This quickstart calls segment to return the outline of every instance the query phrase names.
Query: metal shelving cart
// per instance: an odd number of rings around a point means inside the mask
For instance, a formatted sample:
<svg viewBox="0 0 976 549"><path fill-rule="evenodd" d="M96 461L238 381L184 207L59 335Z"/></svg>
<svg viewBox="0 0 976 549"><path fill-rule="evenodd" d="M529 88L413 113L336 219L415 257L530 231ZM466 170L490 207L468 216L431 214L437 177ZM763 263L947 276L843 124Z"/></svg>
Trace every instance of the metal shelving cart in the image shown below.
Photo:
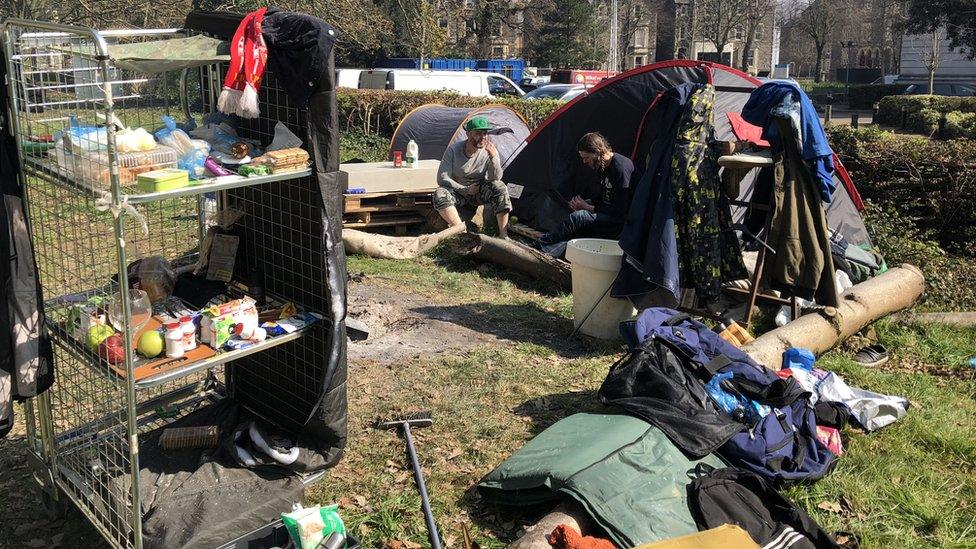
<svg viewBox="0 0 976 549"><path fill-rule="evenodd" d="M114 547L143 547L143 521L155 495L144 479L148 446L160 429L214 403L231 398L251 415L298 440L317 442L298 472L307 483L337 461L345 442L345 266L339 235L341 215L335 123L331 55L319 87L328 97L305 106L294 105L269 65L260 94L261 118L240 122L240 135L268 144L279 120L303 140L312 157L312 168L300 172L246 178L234 176L211 179L172 191L147 193L137 190L133 168L116 146L116 126L157 128L164 113L182 121L214 110L225 64L213 63L148 73L121 66L112 59L113 46L196 36L222 36L207 27L233 29L235 16L222 15L212 21L202 16L195 28L177 29L101 31L87 28L11 19L1 25L9 83L12 130L20 146L21 182L25 190L49 334L55 346L55 386L25 404L28 440L37 462L34 471L52 508L71 501ZM116 366L87 349L66 329L73 304L94 296L128 295L131 290L127 270L131 260L158 255L178 266L193 263L207 229L212 201L243 211L241 241L248 270L262 273L267 294L320 315L324 320L285 336L275 337L245 349L221 352L158 375L136 379L133 325L127 299L123 299L125 360ZM65 151L61 144L39 145L45 135L59 136L73 123L104 128L97 150Z"/></svg>

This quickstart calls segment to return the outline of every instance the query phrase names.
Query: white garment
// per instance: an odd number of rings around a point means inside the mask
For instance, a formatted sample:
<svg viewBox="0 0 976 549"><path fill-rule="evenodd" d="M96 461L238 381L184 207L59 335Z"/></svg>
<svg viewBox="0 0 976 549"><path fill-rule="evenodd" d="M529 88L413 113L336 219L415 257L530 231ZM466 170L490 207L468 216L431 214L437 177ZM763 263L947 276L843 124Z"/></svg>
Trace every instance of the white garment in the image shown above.
<svg viewBox="0 0 976 549"><path fill-rule="evenodd" d="M905 416L910 402L903 397L889 396L849 386L842 378L834 373L829 373L817 386L817 393L822 400L845 403L851 410L852 415L866 431L873 431L890 424Z"/></svg>

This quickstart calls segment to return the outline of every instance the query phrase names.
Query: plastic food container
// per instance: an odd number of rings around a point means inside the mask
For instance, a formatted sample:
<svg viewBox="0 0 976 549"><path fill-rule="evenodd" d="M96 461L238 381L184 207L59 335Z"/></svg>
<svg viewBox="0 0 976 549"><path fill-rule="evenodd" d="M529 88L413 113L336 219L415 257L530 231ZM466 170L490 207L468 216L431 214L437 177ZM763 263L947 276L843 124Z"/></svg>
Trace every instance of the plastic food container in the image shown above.
<svg viewBox="0 0 976 549"><path fill-rule="evenodd" d="M176 168L178 158L176 149L159 144L155 149L148 151L138 151L122 153L118 153L120 183L124 186L131 185L137 182L138 176L144 173L170 168ZM64 167L70 169L78 182L97 189L109 190L111 183L109 168L109 156L105 153L77 151L73 152L61 151L57 153L57 161Z"/></svg>
<svg viewBox="0 0 976 549"><path fill-rule="evenodd" d="M187 171L173 168L165 169L142 173L137 176L139 190L147 193L167 191L188 186L189 182L189 176Z"/></svg>

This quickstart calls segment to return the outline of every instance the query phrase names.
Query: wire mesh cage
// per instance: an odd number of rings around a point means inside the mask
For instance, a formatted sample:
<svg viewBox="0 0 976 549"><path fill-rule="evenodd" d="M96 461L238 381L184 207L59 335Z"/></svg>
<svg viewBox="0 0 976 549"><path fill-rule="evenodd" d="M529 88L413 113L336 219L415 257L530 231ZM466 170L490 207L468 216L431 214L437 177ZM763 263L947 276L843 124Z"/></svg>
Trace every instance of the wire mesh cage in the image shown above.
<svg viewBox="0 0 976 549"><path fill-rule="evenodd" d="M267 294L307 312L328 312L320 190L309 170L252 178L217 178L176 190L148 192L138 186L138 174L177 166L177 152L162 145L147 151L120 152L118 135L122 128L157 129L163 115L187 121L214 109L224 66L216 63L152 73L116 66L108 52L114 46L189 37L191 33L176 29L108 31L10 19L2 26L14 135L20 146L22 174L49 331L55 346L56 384L27 406L30 446L44 467L54 497L67 496L115 547L141 547L146 486L139 485L139 445L142 437L219 398L233 396L252 413L287 432L297 433L315 410L329 361L329 333L316 325L243 349L217 353L160 375L136 376L140 359L133 350L140 331L150 316L129 281L131 261L159 256L176 269L195 264L215 207L239 209L243 260L249 272L261 273ZM308 124L307 111L294 107L268 70L260 93L261 117L241 123L240 136L268 143L279 121L300 136ZM85 307L103 302L122 341L121 357L90 345L84 330Z"/></svg>

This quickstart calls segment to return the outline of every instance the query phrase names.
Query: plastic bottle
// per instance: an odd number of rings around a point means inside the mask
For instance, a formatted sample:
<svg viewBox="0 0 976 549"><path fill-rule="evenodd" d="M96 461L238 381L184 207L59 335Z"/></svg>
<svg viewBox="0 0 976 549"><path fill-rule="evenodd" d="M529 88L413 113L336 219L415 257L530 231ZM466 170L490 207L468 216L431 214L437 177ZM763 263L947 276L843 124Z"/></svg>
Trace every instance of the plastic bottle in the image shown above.
<svg viewBox="0 0 976 549"><path fill-rule="evenodd" d="M200 324L200 342L206 344L210 344L210 326L211 322L209 314L202 314Z"/></svg>
<svg viewBox="0 0 976 549"><path fill-rule="evenodd" d="M166 349L166 356L169 358L179 358L184 356L183 340L184 334L181 323L177 322L166 324L167 331L165 335Z"/></svg>
<svg viewBox="0 0 976 549"><path fill-rule="evenodd" d="M182 330L184 335L182 340L183 350L188 351L195 349L197 345L196 340L196 327L190 316L183 316L180 320Z"/></svg>
<svg viewBox="0 0 976 549"><path fill-rule="evenodd" d="M419 148L416 142L412 139L407 143L406 161L407 167L412 168L417 168L419 163Z"/></svg>

